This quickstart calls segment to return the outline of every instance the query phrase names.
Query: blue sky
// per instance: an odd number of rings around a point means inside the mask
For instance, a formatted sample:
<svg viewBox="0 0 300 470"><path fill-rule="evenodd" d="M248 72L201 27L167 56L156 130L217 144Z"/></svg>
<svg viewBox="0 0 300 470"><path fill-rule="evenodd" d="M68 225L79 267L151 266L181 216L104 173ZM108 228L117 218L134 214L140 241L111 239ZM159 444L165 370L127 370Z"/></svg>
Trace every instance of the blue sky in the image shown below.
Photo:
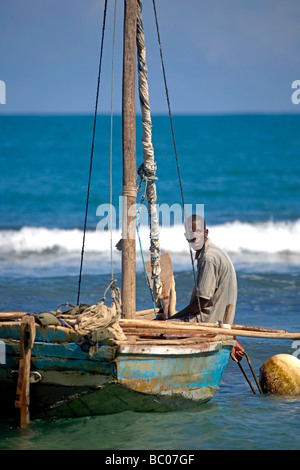
<svg viewBox="0 0 300 470"><path fill-rule="evenodd" d="M300 0L156 0L172 113L201 114L264 112L300 112L300 106L292 103L292 82L300 79L299 57L300 53ZM27 113L92 113L94 109L104 0L0 0L0 79L6 83L6 104L0 104L0 114ZM144 16L151 108L153 113L167 113L167 109L151 0L144 0ZM99 111L106 114L110 111L111 62L114 0L109 0L100 93ZM120 112L122 50L123 0L118 0L114 94L114 112Z"/></svg>

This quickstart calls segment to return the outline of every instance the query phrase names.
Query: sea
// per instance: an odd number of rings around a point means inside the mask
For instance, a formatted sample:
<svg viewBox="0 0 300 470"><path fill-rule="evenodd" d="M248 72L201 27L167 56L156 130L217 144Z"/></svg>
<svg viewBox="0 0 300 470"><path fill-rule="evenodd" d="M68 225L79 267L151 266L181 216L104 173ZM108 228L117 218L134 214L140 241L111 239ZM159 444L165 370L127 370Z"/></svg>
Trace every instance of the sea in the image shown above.
<svg viewBox="0 0 300 470"><path fill-rule="evenodd" d="M300 115L253 115L173 116L176 154L168 116L153 116L152 136L157 170L156 179L161 251L170 253L174 271L178 310L187 305L193 286L193 269L182 222L183 204L191 211L203 210L210 239L229 254L237 272L238 298L235 323L243 325L300 332ZM122 199L122 136L120 116L112 117L98 114L89 192L87 199L92 143L93 115L75 116L0 116L0 208L0 311L52 311L65 302L75 306L80 285L80 302L94 304L103 297L112 275L121 288L121 256L115 246L121 237ZM300 397L254 394L237 364L230 358L217 395L198 412L142 413L126 412L114 415L73 419L36 420L23 430L4 422L0 424L0 450L95 450L130 455L137 451L165 452L174 455L180 451L193 454L201 450L298 450L300 446ZM257 378L261 365L274 354L284 353L300 357L300 342L278 339L238 338L249 357ZM146 216L140 223L136 257L137 275L136 303L138 311L152 307L152 300L144 270L144 261L149 260L149 229ZM137 115L137 166L142 163L141 118ZM137 196L138 207L145 209L143 184ZM245 357L241 363L255 388L254 380ZM80 266L82 252L84 257L80 277ZM86 219L86 237L82 243ZM110 303L110 290L105 296Z"/></svg>

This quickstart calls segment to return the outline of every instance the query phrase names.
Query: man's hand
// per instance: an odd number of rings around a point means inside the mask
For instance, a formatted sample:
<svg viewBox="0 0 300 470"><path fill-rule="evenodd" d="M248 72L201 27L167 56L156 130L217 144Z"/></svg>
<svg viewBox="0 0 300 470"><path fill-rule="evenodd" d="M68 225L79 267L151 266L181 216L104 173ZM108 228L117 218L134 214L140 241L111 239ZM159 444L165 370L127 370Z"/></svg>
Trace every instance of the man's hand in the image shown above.
<svg viewBox="0 0 300 470"><path fill-rule="evenodd" d="M167 320L180 319L185 320L183 319L187 316L185 315L199 313L199 305L197 299L193 300L188 306L183 309L175 314Z"/></svg>
<svg viewBox="0 0 300 470"><path fill-rule="evenodd" d="M233 347L231 355L233 360L238 363L239 362L240 362L244 355L244 350L241 345L237 342L235 347Z"/></svg>

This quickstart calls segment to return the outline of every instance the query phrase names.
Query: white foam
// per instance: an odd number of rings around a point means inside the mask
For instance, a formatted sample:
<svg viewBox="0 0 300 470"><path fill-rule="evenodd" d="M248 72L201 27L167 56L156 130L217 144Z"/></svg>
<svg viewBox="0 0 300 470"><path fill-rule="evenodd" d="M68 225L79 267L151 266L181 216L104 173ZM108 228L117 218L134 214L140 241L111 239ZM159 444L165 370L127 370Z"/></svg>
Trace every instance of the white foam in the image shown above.
<svg viewBox="0 0 300 470"><path fill-rule="evenodd" d="M300 219L293 222L290 221L254 223L252 224L238 221L217 226L211 228L211 236L215 244L232 253L239 253L244 251L258 253L295 253L300 254Z"/></svg>
<svg viewBox="0 0 300 470"><path fill-rule="evenodd" d="M300 219L296 221L250 223L237 221L209 227L209 236L214 243L221 248L231 253L251 252L256 253L276 253L285 252L300 254ZM43 253L51 251L61 251L69 253L81 251L83 239L82 231L77 229L52 229L41 227L23 227L18 230L0 230L0 253ZM160 227L160 241L162 250L174 253L184 253L189 251L188 244L185 239L183 226L178 226L171 227ZM92 231L88 230L85 239L85 251L90 252L107 252L110 248L110 232L97 230ZM143 248L146 252L149 245L149 232L147 227L141 227L140 232ZM121 231L113 230L112 239L113 247L121 237Z"/></svg>
<svg viewBox="0 0 300 470"><path fill-rule="evenodd" d="M50 229L42 227L23 227L19 230L6 230L0 231L0 251L3 253L44 253L48 251L80 252L83 241L83 231L76 229ZM85 244L86 251L99 252L108 250L109 246L110 236L109 232L99 231L86 231ZM113 238L117 237L116 231Z"/></svg>
<svg viewBox="0 0 300 470"><path fill-rule="evenodd" d="M233 262L243 265L270 263L300 264L300 219L295 221L250 223L237 221L209 227L209 237L218 246L227 252L232 258ZM10 270L18 266L30 268L45 266L78 266L79 262L83 239L83 231L76 229L51 229L43 227L24 227L18 230L0 230L0 263L3 269L5 264ZM190 268L191 264L188 242L185 240L183 227L178 225L173 227L161 227L160 234L161 252L170 252L173 264L175 270ZM110 231L90 230L86 232L85 245L85 266L90 268L102 266L103 270L109 267L110 259ZM145 261L149 260L149 231L147 227L140 227L140 234ZM121 231L114 230L112 234L112 244L114 252L114 262L120 264L121 257L115 246L121 237ZM137 241L137 264L140 269L142 266L138 238Z"/></svg>

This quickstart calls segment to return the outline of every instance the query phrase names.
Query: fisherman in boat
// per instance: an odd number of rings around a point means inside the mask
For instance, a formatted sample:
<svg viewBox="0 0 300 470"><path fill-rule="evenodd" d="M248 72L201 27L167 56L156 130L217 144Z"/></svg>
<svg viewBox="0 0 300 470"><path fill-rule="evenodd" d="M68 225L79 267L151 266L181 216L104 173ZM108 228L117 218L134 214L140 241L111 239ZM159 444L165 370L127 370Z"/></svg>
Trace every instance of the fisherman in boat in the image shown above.
<svg viewBox="0 0 300 470"><path fill-rule="evenodd" d="M168 320L180 320L190 322L196 322L233 324L234 320L237 298L237 284L236 273L232 263L228 255L215 245L211 241L208 237L208 230L204 219L198 215L192 215L187 220L185 225L186 229L185 235L191 247L196 253L195 258L198 264L197 277L189 305L174 315ZM237 343L236 347L233 349L232 356L235 361L240 361L243 356L243 348Z"/></svg>

